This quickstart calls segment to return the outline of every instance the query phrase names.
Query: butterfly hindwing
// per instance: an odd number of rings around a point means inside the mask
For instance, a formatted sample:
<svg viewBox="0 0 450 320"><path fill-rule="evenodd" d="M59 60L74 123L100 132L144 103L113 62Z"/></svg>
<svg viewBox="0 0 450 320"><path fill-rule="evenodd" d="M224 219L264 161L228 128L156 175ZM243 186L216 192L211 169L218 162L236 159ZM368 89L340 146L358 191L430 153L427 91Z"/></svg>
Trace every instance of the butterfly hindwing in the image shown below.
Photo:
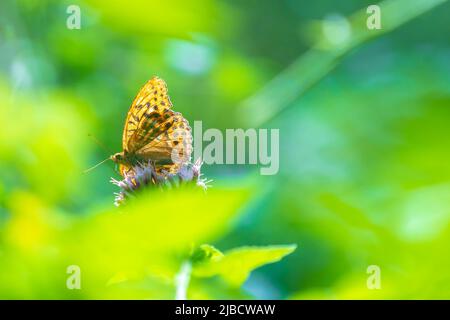
<svg viewBox="0 0 450 320"><path fill-rule="evenodd" d="M136 153L138 156L154 160L156 165L166 163L164 170L172 173L178 170L179 164L190 161L190 157L192 150L192 138L191 129L186 119L185 120L179 112L172 112L169 119L162 124L162 132L155 139L151 139L146 145L139 149ZM169 171L168 169L167 164L172 165Z"/></svg>

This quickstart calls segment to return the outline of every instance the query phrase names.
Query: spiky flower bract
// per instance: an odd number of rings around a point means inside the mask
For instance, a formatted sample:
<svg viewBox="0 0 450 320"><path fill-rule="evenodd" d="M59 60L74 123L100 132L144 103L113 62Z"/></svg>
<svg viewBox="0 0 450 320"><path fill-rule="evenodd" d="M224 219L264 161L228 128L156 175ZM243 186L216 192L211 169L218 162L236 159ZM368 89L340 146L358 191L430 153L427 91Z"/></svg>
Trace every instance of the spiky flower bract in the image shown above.
<svg viewBox="0 0 450 320"><path fill-rule="evenodd" d="M211 181L201 177L201 170L202 162L200 158L194 163L187 163L181 166L180 168L176 173L172 174L164 172L161 173L157 173L152 162L142 163L135 166L130 174L125 174L123 180L118 180L111 177L111 182L119 187L120 191L115 194L115 200L114 204L118 206L125 202L129 198L135 197L136 193L145 188L151 188L153 187L171 189L170 188L178 187L185 184L194 184L206 190Z"/></svg>

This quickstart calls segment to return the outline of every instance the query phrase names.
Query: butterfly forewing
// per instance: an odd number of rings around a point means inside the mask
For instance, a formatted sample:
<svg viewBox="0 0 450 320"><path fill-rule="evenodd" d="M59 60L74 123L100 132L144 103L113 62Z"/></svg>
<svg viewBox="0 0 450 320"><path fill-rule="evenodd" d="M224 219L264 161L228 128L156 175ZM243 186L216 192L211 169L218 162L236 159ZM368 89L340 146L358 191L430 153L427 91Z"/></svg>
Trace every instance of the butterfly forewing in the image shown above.
<svg viewBox="0 0 450 320"><path fill-rule="evenodd" d="M145 141L141 141L147 136L145 131L162 120L161 116L165 109L169 110L172 106L170 99L167 93L167 87L165 83L162 79L153 76L141 89L134 100L128 112L123 133L123 150L127 152L134 152L145 144Z"/></svg>

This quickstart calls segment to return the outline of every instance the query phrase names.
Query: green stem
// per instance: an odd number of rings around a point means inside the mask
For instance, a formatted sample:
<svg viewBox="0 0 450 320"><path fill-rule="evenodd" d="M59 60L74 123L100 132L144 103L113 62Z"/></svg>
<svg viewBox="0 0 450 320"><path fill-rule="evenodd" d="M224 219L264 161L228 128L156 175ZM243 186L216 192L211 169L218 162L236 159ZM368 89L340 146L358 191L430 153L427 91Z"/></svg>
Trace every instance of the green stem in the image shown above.
<svg viewBox="0 0 450 320"><path fill-rule="evenodd" d="M187 292L189 285L191 275L192 267L192 266L190 261L186 261L184 262L183 262L180 269L175 278L176 290L175 300L187 300Z"/></svg>

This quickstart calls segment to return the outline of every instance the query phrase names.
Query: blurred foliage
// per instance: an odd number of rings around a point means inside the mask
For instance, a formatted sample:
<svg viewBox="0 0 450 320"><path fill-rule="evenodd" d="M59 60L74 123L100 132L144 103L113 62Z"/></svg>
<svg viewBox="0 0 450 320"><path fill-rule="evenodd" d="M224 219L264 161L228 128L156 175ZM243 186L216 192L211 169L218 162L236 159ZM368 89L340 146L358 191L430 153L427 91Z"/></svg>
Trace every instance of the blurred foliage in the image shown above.
<svg viewBox="0 0 450 320"><path fill-rule="evenodd" d="M248 277L251 271L268 263L277 262L283 257L293 252L297 246L294 245L287 246L251 247L242 247L227 251L225 254L219 254L215 251L212 258L205 262L196 264L193 275L203 277L210 277L216 275L220 275L228 282L232 285L237 287L241 286Z"/></svg>
<svg viewBox="0 0 450 320"><path fill-rule="evenodd" d="M450 79L449 2L442 0L387 0L382 3L382 31L365 30L365 10L373 1L255 1L208 0L178 1L54 1L8 0L0 2L0 243L0 297L12 299L30 298L99 299L111 298L174 299L179 288L177 282L187 263L193 263L186 297L201 299L230 298L339 299L348 298L401 299L448 299L450 295L450 259L446 253L450 239ZM202 168L214 186L206 192L189 188L147 191L120 209L113 206L115 187L107 181L118 176L111 161L86 175L82 171L120 150L123 121L131 101L142 84L155 74L166 80L175 110L181 112L189 121L202 120L204 129L255 126L280 129L280 172L275 176L259 176L256 166L213 165ZM74 3L81 7L81 30L66 29L67 6ZM368 265L381 267L382 290L369 290L366 286ZM67 290L66 283L70 264L81 267L81 290ZM106 146L100 148L88 135L95 137Z"/></svg>

